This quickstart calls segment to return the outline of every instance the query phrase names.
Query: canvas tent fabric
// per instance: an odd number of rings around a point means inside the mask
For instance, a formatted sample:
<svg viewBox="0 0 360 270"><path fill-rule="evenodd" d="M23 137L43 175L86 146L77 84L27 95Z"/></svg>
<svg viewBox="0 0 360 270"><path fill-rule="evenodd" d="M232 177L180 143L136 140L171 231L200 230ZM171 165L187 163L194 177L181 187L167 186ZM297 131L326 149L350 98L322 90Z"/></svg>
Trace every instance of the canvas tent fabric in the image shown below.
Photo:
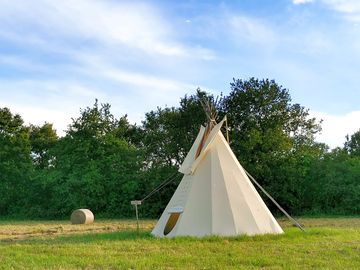
<svg viewBox="0 0 360 270"><path fill-rule="evenodd" d="M159 237L194 236L199 237L210 235L231 236L242 234L251 235L272 233L276 234L283 233L283 231L265 204L246 174L220 130L224 122L224 119L212 129L201 149L200 155L196 157L196 153L206 128L201 127L198 135L188 154L179 170L184 175L179 185L153 230L152 234Z"/></svg>

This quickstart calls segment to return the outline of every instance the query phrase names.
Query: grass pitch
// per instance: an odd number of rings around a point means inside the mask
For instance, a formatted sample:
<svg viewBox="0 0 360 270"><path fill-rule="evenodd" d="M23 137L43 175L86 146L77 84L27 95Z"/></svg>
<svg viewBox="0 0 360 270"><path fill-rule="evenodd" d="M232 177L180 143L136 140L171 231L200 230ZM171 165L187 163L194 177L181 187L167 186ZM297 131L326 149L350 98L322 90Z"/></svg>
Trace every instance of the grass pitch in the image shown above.
<svg viewBox="0 0 360 270"><path fill-rule="evenodd" d="M306 227L306 234L288 224L285 220L279 220L286 233L282 235L269 235L249 237L245 236L231 237L208 237L200 239L188 237L184 237L173 239L160 239L152 237L150 232L156 221L142 221L140 233L136 233L136 225L134 221L120 220L106 220L96 221L91 225L70 225L68 221L0 221L0 269L360 269L360 218L303 218L298 220Z"/></svg>

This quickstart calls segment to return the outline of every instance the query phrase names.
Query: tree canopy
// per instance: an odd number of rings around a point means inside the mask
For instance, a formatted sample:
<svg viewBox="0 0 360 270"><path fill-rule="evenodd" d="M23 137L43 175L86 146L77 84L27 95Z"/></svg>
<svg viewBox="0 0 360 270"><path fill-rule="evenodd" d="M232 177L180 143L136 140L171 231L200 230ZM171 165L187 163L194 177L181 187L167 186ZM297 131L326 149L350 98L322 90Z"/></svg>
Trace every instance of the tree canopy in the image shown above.
<svg viewBox="0 0 360 270"><path fill-rule="evenodd" d="M346 136L345 149L350 155L360 157L360 128L359 130L350 136L348 135Z"/></svg>
<svg viewBox="0 0 360 270"><path fill-rule="evenodd" d="M91 208L96 215L112 217L129 217L133 215L130 200L141 199L170 175L174 174L184 159L206 117L201 104L202 99L215 100L220 119L227 115L230 146L243 166L283 205L293 214L359 214L360 182L360 130L346 137L345 146L330 151L327 145L317 142L314 135L321 130L321 121L311 117L308 109L292 101L289 91L272 80L251 78L247 80L234 79L230 84L230 93L217 98L199 89L193 94L180 98L179 106L158 108L145 114L143 122L139 125L130 124L126 115L116 118L111 112L110 103L100 104L97 99L92 106L80 109L80 114L73 119L63 137L58 137L51 123L45 123L41 126L25 125L20 115L12 114L8 108L0 108L0 215L9 215L33 217L67 217L75 208ZM176 180L150 198L141 208L141 215L149 217L158 217L173 193L180 178Z"/></svg>
<svg viewBox="0 0 360 270"><path fill-rule="evenodd" d="M10 215L17 211L21 200L26 194L29 185L30 177L32 173L32 166L30 154L31 152L31 148L29 140L29 128L25 127L21 116L17 114L13 115L8 108L0 108L0 199L0 213L3 215Z"/></svg>

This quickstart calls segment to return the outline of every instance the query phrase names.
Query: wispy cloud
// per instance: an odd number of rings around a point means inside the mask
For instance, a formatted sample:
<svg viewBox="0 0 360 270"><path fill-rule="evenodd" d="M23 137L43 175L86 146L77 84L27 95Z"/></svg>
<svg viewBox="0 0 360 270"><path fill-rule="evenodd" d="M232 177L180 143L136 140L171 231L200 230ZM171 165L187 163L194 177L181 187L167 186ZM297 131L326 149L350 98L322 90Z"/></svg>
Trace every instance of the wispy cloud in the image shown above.
<svg viewBox="0 0 360 270"><path fill-rule="evenodd" d="M82 64L74 70L80 74L87 77L95 77L107 85L109 84L116 85L117 89L126 89L125 94L122 94L123 98L128 97L137 96L137 102L140 99L147 101L157 102L158 105L163 104L172 104L171 99L176 99L188 92L196 89L195 85L183 81L170 78L163 75L161 77L154 74L148 74L151 72L131 71L117 66L111 63L106 62L102 57L97 57L93 55L83 54L79 54L76 59Z"/></svg>
<svg viewBox="0 0 360 270"><path fill-rule="evenodd" d="M360 2L356 0L322 0L322 2L323 2L330 6L334 9L340 12L349 13L356 13L360 12Z"/></svg>
<svg viewBox="0 0 360 270"><path fill-rule="evenodd" d="M360 1L356 0L292 0L292 3L296 5L304 4L308 3L315 2L321 3L325 5L329 8L344 15L344 19L345 18L350 21L355 22L360 22Z"/></svg>
<svg viewBox="0 0 360 270"><path fill-rule="evenodd" d="M75 3L69 0L59 1L42 0L38 1L0 1L0 42L10 47L20 48L21 54L0 53L0 77L7 79L0 82L0 97L14 105L16 109L35 119L45 119L52 113L37 114L28 110L31 106L55 112L63 111L64 120L76 116L79 108L91 105L96 97L103 102L109 102L115 106L114 111L118 116L128 112L130 120L139 122L144 113L157 106L175 105L179 97L196 88L180 79L183 73L196 68L196 63L216 59L215 53L210 49L196 42L188 43L182 41L174 27L163 12L158 6L146 3L125 1L89 1L79 0ZM14 69L15 76L7 77L1 74L2 70L8 71ZM168 72L166 76L162 71L165 64L174 72ZM16 71L20 71L23 76L17 76ZM54 117L46 120L53 121Z"/></svg>
<svg viewBox="0 0 360 270"><path fill-rule="evenodd" d="M175 92L175 94L181 94L178 92L180 89L181 92L190 87L194 88L194 87L178 81L151 76L139 73L133 73L117 69L108 69L103 71L101 75L114 80L124 83L140 87L140 89L153 89L153 91L160 92L164 94ZM154 94L154 92L151 93Z"/></svg>
<svg viewBox="0 0 360 270"><path fill-rule="evenodd" d="M75 96L84 97L105 97L106 95L101 91L85 85L84 83L75 80L35 79L20 79L15 81L10 79L8 80L0 80L0 96L6 96L7 92L11 92L13 94L11 96L14 100L21 96L22 93L27 93L27 95L20 99L26 102L30 102L34 100L41 102L38 98L37 93L42 93L44 97L51 97L56 100L59 96L64 96L70 99ZM43 105L45 106L48 104L44 103Z"/></svg>
<svg viewBox="0 0 360 270"><path fill-rule="evenodd" d="M271 27L267 26L265 22L263 22L257 18L253 18L249 16L235 15L231 15L228 20L229 29L234 37L253 42L265 43L270 44L276 40L275 34Z"/></svg>
<svg viewBox="0 0 360 270"><path fill-rule="evenodd" d="M136 49L148 54L157 54L166 56L185 57L196 56L206 60L211 59L211 53L207 48L189 47L178 41L175 34L176 30L164 19L162 13L150 5L142 3L102 1L91 1L79 0L75 3L69 0L59 1L50 1L45 0L36 2L30 1L21 2L6 1L1 4L0 15L0 22L13 28L10 32L2 31L2 35L14 39L27 40L31 43L54 42L58 42L67 38L70 43L75 40L93 42L93 46L124 46L130 49ZM31 31L37 28L37 32ZM14 34L15 28L17 32Z"/></svg>
<svg viewBox="0 0 360 270"><path fill-rule="evenodd" d="M322 2L329 6L332 9L343 14L344 14L345 18L353 22L360 22L360 1L356 0L322 0Z"/></svg>
<svg viewBox="0 0 360 270"><path fill-rule="evenodd" d="M38 71L46 71L48 67L47 66L30 60L23 57L21 57L14 55L8 55L0 54L0 66L3 65L5 66L23 70Z"/></svg>
<svg viewBox="0 0 360 270"><path fill-rule="evenodd" d="M12 106L33 123L40 121L62 122L62 131L73 117L77 117L79 109L93 104L95 98L113 105L112 112L117 116L128 113L130 121L139 123L145 112L159 107L177 105L180 97L187 93L191 93L200 85L217 92L229 90L228 83L233 76L247 79L248 77L271 78L291 89L294 100L318 110L339 113L357 109L353 101L358 95L357 86L359 82L356 66L359 58L359 49L358 27L349 27L349 23L339 23L338 17L343 17L355 24L360 10L356 0L288 0L288 5L281 1L275 4L237 1L216 3L210 1L205 4L192 1L170 4L163 1L112 1L62 0L14 1L0 0L0 106ZM328 132L333 133L330 128L323 132L325 140Z"/></svg>
<svg viewBox="0 0 360 270"><path fill-rule="evenodd" d="M304 4L309 3L315 1L313 0L292 0L293 4L297 5L300 4Z"/></svg>

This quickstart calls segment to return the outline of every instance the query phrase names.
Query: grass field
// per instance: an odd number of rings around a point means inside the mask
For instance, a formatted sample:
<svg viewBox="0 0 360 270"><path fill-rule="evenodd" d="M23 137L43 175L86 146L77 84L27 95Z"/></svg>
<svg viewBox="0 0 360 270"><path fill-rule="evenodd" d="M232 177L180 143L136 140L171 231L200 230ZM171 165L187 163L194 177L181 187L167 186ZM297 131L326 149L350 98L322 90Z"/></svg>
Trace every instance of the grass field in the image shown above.
<svg viewBox="0 0 360 270"><path fill-rule="evenodd" d="M186 237L173 239L158 239L151 236L150 231L156 221L142 221L140 233L136 233L134 221L120 220L100 220L91 225L70 225L68 221L0 221L0 269L360 269L360 218L303 218L298 220L306 227L306 234L293 227L286 220L279 220L285 231L284 235L270 235L250 237L242 236L229 238L211 237L200 239Z"/></svg>

